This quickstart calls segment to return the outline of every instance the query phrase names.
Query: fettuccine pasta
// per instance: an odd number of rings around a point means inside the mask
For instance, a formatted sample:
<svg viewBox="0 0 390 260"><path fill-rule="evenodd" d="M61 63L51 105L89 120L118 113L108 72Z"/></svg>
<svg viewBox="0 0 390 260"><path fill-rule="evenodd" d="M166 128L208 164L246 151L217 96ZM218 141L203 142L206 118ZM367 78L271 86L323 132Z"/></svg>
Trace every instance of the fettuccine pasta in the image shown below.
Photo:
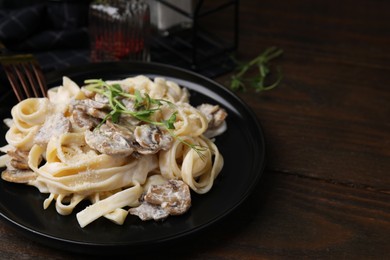
<svg viewBox="0 0 390 260"><path fill-rule="evenodd" d="M208 193L224 165L223 158L213 140L215 133L221 134L226 128L226 112L218 106L206 104L194 108L189 102L189 92L175 83L161 78L150 79L142 75L114 81L86 80L84 86L80 87L69 78L64 77L62 85L48 90L48 98L30 98L22 101L13 107L11 112L12 118L5 121L10 128L6 134L7 145L0 148L4 155L0 156L0 167L6 167L2 174L3 180L25 184L36 187L40 192L49 195L42 204L45 209L54 204L56 211L62 215L70 215L81 201L89 201L90 205L76 214L80 227L85 227L102 216L121 226L130 213L144 220L165 218L170 215L177 215L185 213L191 205L190 191L200 194Z"/></svg>

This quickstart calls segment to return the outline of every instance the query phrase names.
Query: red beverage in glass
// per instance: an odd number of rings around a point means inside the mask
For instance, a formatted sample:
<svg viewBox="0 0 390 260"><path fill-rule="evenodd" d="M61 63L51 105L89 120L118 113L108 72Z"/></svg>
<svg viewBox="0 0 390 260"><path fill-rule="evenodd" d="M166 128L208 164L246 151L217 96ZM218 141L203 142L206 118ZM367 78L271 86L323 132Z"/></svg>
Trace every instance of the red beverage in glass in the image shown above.
<svg viewBox="0 0 390 260"><path fill-rule="evenodd" d="M90 6L89 19L89 27L91 46L91 60L94 62L107 61L134 60L149 61L149 51L147 41L150 24L150 14L148 5L142 1L132 0L128 1L122 0L109 0L104 3L92 2Z"/></svg>

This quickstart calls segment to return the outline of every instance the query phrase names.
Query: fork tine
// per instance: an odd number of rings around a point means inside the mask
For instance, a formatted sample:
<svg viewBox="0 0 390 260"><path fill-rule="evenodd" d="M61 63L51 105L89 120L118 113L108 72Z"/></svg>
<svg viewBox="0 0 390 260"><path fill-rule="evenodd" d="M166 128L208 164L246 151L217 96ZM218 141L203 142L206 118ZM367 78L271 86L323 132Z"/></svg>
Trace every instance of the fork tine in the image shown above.
<svg viewBox="0 0 390 260"><path fill-rule="evenodd" d="M23 64L14 64L13 67L14 71L15 71L22 86L23 88L25 94L26 92L27 97L32 97L33 95L27 81L28 80L28 76L24 73L22 72L24 71L26 72Z"/></svg>
<svg viewBox="0 0 390 260"><path fill-rule="evenodd" d="M46 97L46 85L45 80L43 76L43 73L37 61L35 60L34 60L29 62L23 63L23 67L26 73L28 79L30 83L29 87L30 86L34 93L35 97Z"/></svg>
<svg viewBox="0 0 390 260"><path fill-rule="evenodd" d="M28 80L28 85L27 82L26 82L26 86L24 86L25 92L27 88L27 92L28 91L32 90L34 94L35 98L36 97L38 96L38 92L37 92L36 88L30 86L34 86L36 83L35 79L34 81L34 76L32 71L30 67L30 64L26 63L23 63L19 65L23 70L26 77L26 81ZM22 86L23 84L23 79L22 81ZM30 94L29 96L31 96Z"/></svg>
<svg viewBox="0 0 390 260"><path fill-rule="evenodd" d="M0 57L0 61L2 65L13 90L19 101L31 97L46 97L47 93L46 83L44 78L43 73L36 59L30 53L25 55L3 56Z"/></svg>
<svg viewBox="0 0 390 260"><path fill-rule="evenodd" d="M47 95L47 88L45 79L43 75L43 73L40 66L39 65L37 61L35 61L32 63L32 67L39 85L39 89L41 90L41 95L44 97L48 96Z"/></svg>
<svg viewBox="0 0 390 260"><path fill-rule="evenodd" d="M15 72L11 66L3 64L3 68L6 73L8 79L14 92L17 97L18 101L21 101L26 97L24 96L18 81L15 76Z"/></svg>

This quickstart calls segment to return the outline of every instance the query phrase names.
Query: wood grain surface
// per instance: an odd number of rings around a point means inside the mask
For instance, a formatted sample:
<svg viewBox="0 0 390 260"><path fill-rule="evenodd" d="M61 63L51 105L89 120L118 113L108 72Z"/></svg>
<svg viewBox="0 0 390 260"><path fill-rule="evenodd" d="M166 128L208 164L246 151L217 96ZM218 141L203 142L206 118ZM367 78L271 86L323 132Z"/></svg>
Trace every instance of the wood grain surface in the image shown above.
<svg viewBox="0 0 390 260"><path fill-rule="evenodd" d="M241 207L220 222L194 237L189 238L169 247L138 255L130 255L128 259L154 259L162 257L181 259L388 259L390 255L390 103L390 1L378 0L360 0L320 1L304 0L291 1L279 0L241 0L240 5L240 34L237 58L244 61L252 59L269 46L277 46L284 50L283 56L274 62L280 66L284 75L282 83L272 91L257 93L251 89L237 93L255 112L264 129L267 147L267 164L263 178L254 192ZM49 248L29 240L0 223L0 259L97 259L93 256L78 255ZM222 34L231 35L222 18L209 21L210 28L217 28ZM214 79L227 87L232 73Z"/></svg>

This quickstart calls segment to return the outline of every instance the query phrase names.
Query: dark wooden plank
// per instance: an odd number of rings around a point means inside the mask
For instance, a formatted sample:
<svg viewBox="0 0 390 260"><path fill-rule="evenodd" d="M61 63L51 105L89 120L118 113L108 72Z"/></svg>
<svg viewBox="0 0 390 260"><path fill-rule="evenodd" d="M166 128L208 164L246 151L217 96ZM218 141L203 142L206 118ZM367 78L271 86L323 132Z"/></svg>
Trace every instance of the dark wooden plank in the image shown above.
<svg viewBox="0 0 390 260"><path fill-rule="evenodd" d="M327 80L319 70L306 68L313 74L307 76L301 75L294 75L309 82L294 81L297 78L286 78L282 86L273 92L257 97L251 95L245 96L245 100L254 108L266 131L269 150L269 167L275 170L304 173L314 177L339 180L343 182L354 182L383 189L390 187L390 180L386 178L390 163L388 159L390 151L390 127L389 123L390 113L390 92L380 91L380 87L355 84L349 84L333 80ZM285 68L287 74L291 75L291 67ZM375 73L370 72L373 76L375 78Z"/></svg>
<svg viewBox="0 0 390 260"><path fill-rule="evenodd" d="M247 257L296 257L348 259L373 258L380 258L389 253L390 239L390 213L389 194L380 193L371 191L298 176L274 173L269 173L265 183L258 188L266 191L258 190L246 205L247 209L251 204L255 210L245 212L236 218L242 218L242 224L234 241L235 248L241 247L241 252L248 252Z"/></svg>
<svg viewBox="0 0 390 260"><path fill-rule="evenodd" d="M190 243L194 247L195 259L263 259L307 258L314 259L380 259L389 253L390 243L390 195L371 191L298 176L268 172L264 182L258 188L243 207L236 212L220 225L214 228L197 242Z"/></svg>
<svg viewBox="0 0 390 260"><path fill-rule="evenodd" d="M343 1L343 5L332 1L301 1L297 2L275 1L243 1L241 21L242 25L240 47L238 54L243 60L252 58L266 47L273 45L279 46L285 50L284 56L276 62L284 71L284 80L277 89L257 95L252 91L239 95L254 109L265 129L269 151L269 169L278 171L298 173L313 177L333 180L341 183L368 186L378 190L389 190L390 180L387 176L390 168L390 93L387 86L390 81L390 20L384 18L387 9L385 1L359 1L359 5L351 1ZM223 84L228 83L229 75L218 79Z"/></svg>

